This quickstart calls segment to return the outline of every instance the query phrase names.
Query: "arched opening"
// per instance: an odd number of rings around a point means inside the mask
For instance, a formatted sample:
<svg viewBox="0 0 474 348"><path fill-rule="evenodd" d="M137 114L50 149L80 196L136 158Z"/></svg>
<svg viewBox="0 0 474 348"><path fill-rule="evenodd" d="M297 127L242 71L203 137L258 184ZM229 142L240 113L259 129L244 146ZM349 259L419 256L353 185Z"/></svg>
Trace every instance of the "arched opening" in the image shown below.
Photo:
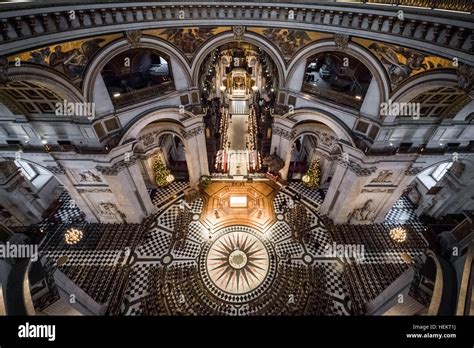
<svg viewBox="0 0 474 348"><path fill-rule="evenodd" d="M150 49L130 49L115 56L105 64L101 71L102 77L110 97L115 107L120 107L131 104L140 102L147 99L153 98L160 94L175 90L170 61L170 57L158 51Z"/></svg>
<svg viewBox="0 0 474 348"><path fill-rule="evenodd" d="M15 194L7 194L2 200L2 206L0 206L0 213L4 219L1 221L11 227L20 226L25 224L36 223L41 223L42 228L47 232L48 226L53 226L59 223L72 223L84 221L84 215L79 208L75 201L71 199L67 189L55 175L43 167L23 158L19 155L13 160L4 162L3 175L9 175L10 179L7 183L1 186L7 193L13 191Z"/></svg>
<svg viewBox="0 0 474 348"><path fill-rule="evenodd" d="M299 135L293 142L291 149L291 156L288 175L288 180L293 181L300 181L313 188L328 188L332 178L336 169L336 161L333 160L341 154L340 148L336 146L329 150L321 145L321 142L314 133L306 132Z"/></svg>
<svg viewBox="0 0 474 348"><path fill-rule="evenodd" d="M205 119L209 169L213 173L218 173L231 176L252 175L260 171L262 167L261 159L263 152L269 154L272 118L270 114L270 109L274 108L279 82L277 66L266 52L252 43L242 42L231 42L215 48L203 61L199 69L199 86L202 98L202 104L206 113Z"/></svg>
<svg viewBox="0 0 474 348"><path fill-rule="evenodd" d="M134 152L141 160L141 164L143 177L148 189L163 188L176 181L183 182L188 182L190 178L188 166L190 165L186 159L186 148L184 139L173 130L158 130L159 123L153 123L143 129L138 138L140 141L134 148ZM166 125L161 124L161 127L166 127Z"/></svg>
<svg viewBox="0 0 474 348"><path fill-rule="evenodd" d="M189 176L186 159L185 148L183 141L180 137L175 134L171 133L165 133L159 135L157 139L158 146L160 150L161 155L165 165L173 176L175 180L185 181L189 181Z"/></svg>
<svg viewBox="0 0 474 348"><path fill-rule="evenodd" d="M320 52L308 58L306 68L302 89L303 91L317 96L321 98L359 110L362 104L372 79L372 74L368 68L358 59L345 53L339 52Z"/></svg>

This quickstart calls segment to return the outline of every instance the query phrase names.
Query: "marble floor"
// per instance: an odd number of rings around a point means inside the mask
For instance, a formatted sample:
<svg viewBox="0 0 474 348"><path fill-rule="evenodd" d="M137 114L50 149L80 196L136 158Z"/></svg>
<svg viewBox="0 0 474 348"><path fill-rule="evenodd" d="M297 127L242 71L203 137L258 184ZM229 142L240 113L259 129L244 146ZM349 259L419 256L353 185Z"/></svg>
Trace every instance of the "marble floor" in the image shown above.
<svg viewBox="0 0 474 348"><path fill-rule="evenodd" d="M69 255L76 265L88 264L109 266L119 262L129 270L119 312L125 315L353 315L350 293L344 274L345 265L356 263L397 264L402 262L400 254L404 250L366 251L364 260L327 256L324 247L334 241L318 211L325 194L324 190L308 190L300 182L293 183L273 196L274 221L266 227L237 225L224 226L212 230L200 218L206 203L200 198L191 203L185 203L183 190L187 187L186 183L176 182L165 189L150 190L150 195L158 210L142 239L133 246L129 255L123 258L123 250L104 247L100 250L81 250L79 245L72 248L63 243L43 249L44 255L53 260L60 255ZM301 201L309 218L310 227L307 238L301 241L292 238L287 209L284 203L290 203L296 193L301 193ZM396 223L399 216L403 215L405 224L410 225L417 234L425 227L417 219L409 202L402 198L387 216L387 223ZM183 208L190 213L189 229L184 241L177 243L174 237L176 220ZM55 215L66 223L78 215L77 207L68 206L68 198L66 194L62 195L63 205ZM52 228L46 220L42 226L46 229ZM411 249L409 253L416 255L422 251Z"/></svg>

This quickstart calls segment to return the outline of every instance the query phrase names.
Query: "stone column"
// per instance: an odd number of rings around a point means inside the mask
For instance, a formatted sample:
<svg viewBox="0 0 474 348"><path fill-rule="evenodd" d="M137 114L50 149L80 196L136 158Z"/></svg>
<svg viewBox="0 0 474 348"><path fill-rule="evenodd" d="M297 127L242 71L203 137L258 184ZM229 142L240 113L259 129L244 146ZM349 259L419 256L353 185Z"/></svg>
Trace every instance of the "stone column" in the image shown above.
<svg viewBox="0 0 474 348"><path fill-rule="evenodd" d="M293 139L291 131L288 127L284 127L280 125L277 126L275 125L272 132L271 153L272 155L276 150L276 154L281 158L285 160L285 166L280 170L281 178L287 181L288 177L289 168L291 160L293 148Z"/></svg>
<svg viewBox="0 0 474 348"><path fill-rule="evenodd" d="M34 199L33 194L26 189L26 184L18 172L14 178L9 180L8 184L0 186L0 197L1 205L13 216L24 225L27 226L31 224L36 223L42 220L42 214L45 209Z"/></svg>
<svg viewBox="0 0 474 348"><path fill-rule="evenodd" d="M183 136L185 140L185 155L188 168L190 186L196 186L199 182L199 178L203 175L209 175L209 170L207 156L206 143L203 124L183 132Z"/></svg>
<svg viewBox="0 0 474 348"><path fill-rule="evenodd" d="M365 197L361 194L361 190L367 182L370 175L375 172L376 167L364 167L352 161L345 161L340 159L337 166L329 187L328 192L324 201L320 208L320 213L325 214L337 224L348 223L351 213L353 217L350 221L354 224L371 223L373 219L372 213L375 208L373 201L370 201L370 197ZM354 214L354 209L358 209Z"/></svg>
<svg viewBox="0 0 474 348"><path fill-rule="evenodd" d="M104 207L105 211L101 213L106 213L110 218L115 218L116 222L139 223L146 217L153 212L154 208L145 185L137 158L133 157L126 161L122 160L109 167L97 166L96 168L101 174L107 183L114 197L115 202L101 202L99 205Z"/></svg>
<svg viewBox="0 0 474 348"><path fill-rule="evenodd" d="M381 104L379 87L375 78L372 78L367 91L360 110L360 114L374 117L378 117L380 110L380 104Z"/></svg>

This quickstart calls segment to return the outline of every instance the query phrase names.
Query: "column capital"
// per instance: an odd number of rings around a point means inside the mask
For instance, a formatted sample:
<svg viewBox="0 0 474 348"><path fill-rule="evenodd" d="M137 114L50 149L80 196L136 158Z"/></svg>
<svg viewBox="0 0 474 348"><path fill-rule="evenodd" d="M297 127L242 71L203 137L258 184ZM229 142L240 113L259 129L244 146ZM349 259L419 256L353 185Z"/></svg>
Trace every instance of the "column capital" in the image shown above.
<svg viewBox="0 0 474 348"><path fill-rule="evenodd" d="M184 138L185 139L187 140L193 137L195 137L203 133L204 129L204 127L202 126L198 126L188 130L182 130L181 133Z"/></svg>

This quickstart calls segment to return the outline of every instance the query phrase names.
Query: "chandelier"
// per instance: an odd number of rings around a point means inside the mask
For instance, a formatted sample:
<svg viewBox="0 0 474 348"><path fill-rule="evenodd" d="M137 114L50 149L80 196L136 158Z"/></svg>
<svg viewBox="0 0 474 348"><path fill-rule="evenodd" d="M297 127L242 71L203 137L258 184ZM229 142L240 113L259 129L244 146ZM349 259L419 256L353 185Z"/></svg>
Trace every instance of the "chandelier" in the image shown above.
<svg viewBox="0 0 474 348"><path fill-rule="evenodd" d="M83 237L83 233L81 230L73 228L72 228L68 230L67 230L64 236L65 238L65 242L70 245L74 245L81 241Z"/></svg>
<svg viewBox="0 0 474 348"><path fill-rule="evenodd" d="M302 181L305 183L309 183L310 179L311 178L307 175L305 175L302 177Z"/></svg>
<svg viewBox="0 0 474 348"><path fill-rule="evenodd" d="M398 243L402 243L406 240L407 236L407 230L401 227L396 227L398 228L393 228L389 233L392 240Z"/></svg>
<svg viewBox="0 0 474 348"><path fill-rule="evenodd" d="M169 174L166 178L166 182L169 183L173 182L175 178L172 174Z"/></svg>

